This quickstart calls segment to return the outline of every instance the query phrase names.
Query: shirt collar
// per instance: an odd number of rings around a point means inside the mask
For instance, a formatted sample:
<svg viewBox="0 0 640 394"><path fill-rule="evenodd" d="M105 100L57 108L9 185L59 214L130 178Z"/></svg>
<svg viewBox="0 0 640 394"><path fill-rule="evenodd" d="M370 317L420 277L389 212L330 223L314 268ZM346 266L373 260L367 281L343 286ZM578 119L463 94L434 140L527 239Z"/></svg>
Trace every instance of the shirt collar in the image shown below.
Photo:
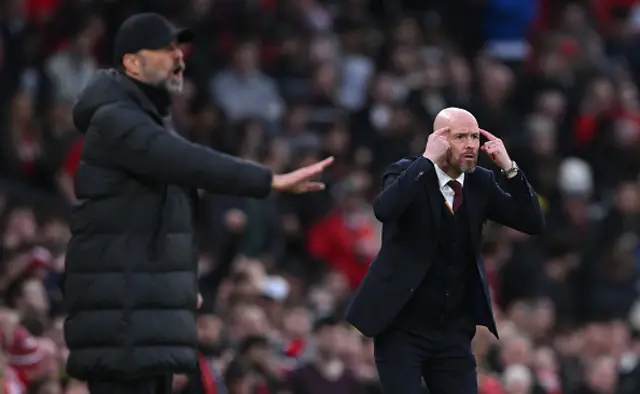
<svg viewBox="0 0 640 394"><path fill-rule="evenodd" d="M456 179L451 178L451 177L444 172L439 166L434 164L435 169L439 184L439 188L441 189L448 184L449 181L454 180L458 181L461 185L462 186L464 186L465 173L464 172Z"/></svg>

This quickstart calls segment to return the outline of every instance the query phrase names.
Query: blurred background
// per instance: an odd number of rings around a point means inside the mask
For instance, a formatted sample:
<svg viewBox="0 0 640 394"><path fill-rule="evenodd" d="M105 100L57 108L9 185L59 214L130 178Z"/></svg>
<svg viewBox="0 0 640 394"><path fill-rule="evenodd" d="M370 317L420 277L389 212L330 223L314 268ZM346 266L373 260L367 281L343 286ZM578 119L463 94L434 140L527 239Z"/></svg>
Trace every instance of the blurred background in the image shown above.
<svg viewBox="0 0 640 394"><path fill-rule="evenodd" d="M83 141L70 120L74 98L98 68L110 67L112 40L120 22L133 13L153 10L197 31L197 41L185 49L187 64L185 91L174 101L174 118L181 132L195 142L262 163L279 172L334 154L337 163L326 173L327 191L305 196L272 195L264 201L202 194L199 221L201 235L200 288L205 301L199 317L200 350L206 363L200 375L175 377L175 393L260 394L305 394L378 393L371 342L340 320L341 312L380 246L380 229L369 204L378 191L380 175L387 165L403 156L422 153L435 113L449 105L473 111L482 127L501 137L540 195L549 226L544 236L532 238L491 223L487 228L482 252L491 280L501 342L479 327L474 343L481 394L640 394L640 199L638 177L640 171L640 6L636 0L128 0L5 0L0 3L0 290L1 373L4 394L86 394L85 385L65 376L64 363L67 353L61 330L65 314L58 285L69 234L67 213L74 200L73 180Z"/></svg>

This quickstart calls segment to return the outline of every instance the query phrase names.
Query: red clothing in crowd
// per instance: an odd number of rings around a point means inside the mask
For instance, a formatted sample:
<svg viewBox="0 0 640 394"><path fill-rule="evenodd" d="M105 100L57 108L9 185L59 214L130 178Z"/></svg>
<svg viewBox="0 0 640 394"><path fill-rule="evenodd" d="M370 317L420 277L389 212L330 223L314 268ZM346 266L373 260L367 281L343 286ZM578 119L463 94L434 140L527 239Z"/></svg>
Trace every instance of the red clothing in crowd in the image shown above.
<svg viewBox="0 0 640 394"><path fill-rule="evenodd" d="M638 3L638 0L590 0L593 14L598 22L600 30L605 36L611 33L613 18L612 11L617 8L630 8L634 6Z"/></svg>
<svg viewBox="0 0 640 394"><path fill-rule="evenodd" d="M26 0L26 8L28 17L30 21L37 22L45 21L54 13L56 9L60 4L62 0Z"/></svg>
<svg viewBox="0 0 640 394"><path fill-rule="evenodd" d="M76 171L80 161L83 144L83 138L79 138L69 149L63 163L62 167L62 171L69 176L74 177Z"/></svg>
<svg viewBox="0 0 640 394"><path fill-rule="evenodd" d="M358 252L356 245L367 241L371 237L377 236L372 223L362 223L358 226L348 226L346 218L341 212L335 211L317 222L309 229L308 238L308 248L311 255L326 262L329 266L345 275L352 290L356 289L364 277L374 256L364 256Z"/></svg>
<svg viewBox="0 0 640 394"><path fill-rule="evenodd" d="M204 394L217 394L215 378L207 361L203 355L199 354L198 356L200 369L201 373Z"/></svg>

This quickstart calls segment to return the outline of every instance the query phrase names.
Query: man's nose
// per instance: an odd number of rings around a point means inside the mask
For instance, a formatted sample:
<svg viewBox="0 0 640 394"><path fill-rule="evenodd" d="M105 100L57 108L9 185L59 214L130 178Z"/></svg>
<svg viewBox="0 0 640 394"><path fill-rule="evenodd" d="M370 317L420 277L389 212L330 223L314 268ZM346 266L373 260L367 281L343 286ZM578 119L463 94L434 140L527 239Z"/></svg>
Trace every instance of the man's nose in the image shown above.
<svg viewBox="0 0 640 394"><path fill-rule="evenodd" d="M183 60L184 56L184 52L183 51L180 47L176 47L174 53L174 58L177 60Z"/></svg>

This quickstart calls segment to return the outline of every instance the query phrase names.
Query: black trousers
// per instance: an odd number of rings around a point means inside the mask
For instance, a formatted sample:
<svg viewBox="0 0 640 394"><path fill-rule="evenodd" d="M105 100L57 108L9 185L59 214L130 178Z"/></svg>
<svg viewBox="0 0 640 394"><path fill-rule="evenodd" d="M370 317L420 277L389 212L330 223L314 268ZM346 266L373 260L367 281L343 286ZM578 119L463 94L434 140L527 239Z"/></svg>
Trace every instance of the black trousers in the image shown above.
<svg viewBox="0 0 640 394"><path fill-rule="evenodd" d="M471 349L471 341L475 332L475 325L471 330L421 330L417 332L412 332L394 327L374 338L375 360L381 385L385 394L423 394L422 381L426 384L429 394L478 394L476 370L476 361Z"/></svg>
<svg viewBox="0 0 640 394"><path fill-rule="evenodd" d="M89 391L92 394L172 394L172 375L161 375L154 378L150 378L141 380L123 381L102 381L90 380L87 382Z"/></svg>

